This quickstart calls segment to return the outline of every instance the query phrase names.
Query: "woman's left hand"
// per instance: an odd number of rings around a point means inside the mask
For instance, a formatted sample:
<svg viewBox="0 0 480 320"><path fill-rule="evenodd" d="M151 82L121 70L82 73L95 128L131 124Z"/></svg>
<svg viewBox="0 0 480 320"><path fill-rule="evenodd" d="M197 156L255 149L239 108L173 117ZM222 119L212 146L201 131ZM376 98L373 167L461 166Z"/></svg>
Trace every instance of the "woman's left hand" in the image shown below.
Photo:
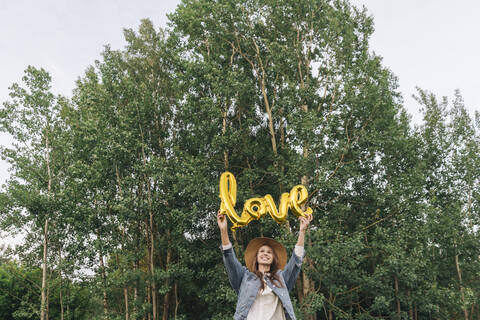
<svg viewBox="0 0 480 320"><path fill-rule="evenodd" d="M307 214L304 218L304 216L299 217L300 223L300 231L306 231L310 223L313 219L313 215L311 214Z"/></svg>

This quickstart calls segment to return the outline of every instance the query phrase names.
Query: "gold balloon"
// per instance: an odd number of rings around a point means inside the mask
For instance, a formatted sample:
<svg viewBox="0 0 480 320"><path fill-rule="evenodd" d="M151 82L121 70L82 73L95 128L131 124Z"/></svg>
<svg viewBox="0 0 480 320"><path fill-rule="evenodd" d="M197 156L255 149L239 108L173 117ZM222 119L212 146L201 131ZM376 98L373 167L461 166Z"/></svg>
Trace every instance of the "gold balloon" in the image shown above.
<svg viewBox="0 0 480 320"><path fill-rule="evenodd" d="M245 211L254 219L259 219L265 215L267 210L266 207L265 203L262 198L251 198L246 201L244 205L244 211Z"/></svg>
<svg viewBox="0 0 480 320"><path fill-rule="evenodd" d="M265 201L267 205L267 209L272 218L279 224L283 223L286 219L288 214L289 203L289 194L287 193L283 193L281 197L279 210L278 211L275 203L271 195L267 194L264 198L264 202Z"/></svg>
<svg viewBox="0 0 480 320"><path fill-rule="evenodd" d="M247 225L250 222L251 218L250 216L244 214L245 211L242 212L242 216L238 216L234 208L236 203L237 187L236 180L233 174L229 172L226 172L221 175L220 182L220 192L221 204L220 209L222 213L227 215L233 224L232 229L234 229L238 227Z"/></svg>
<svg viewBox="0 0 480 320"><path fill-rule="evenodd" d="M268 212L275 221L280 224L286 220L289 208L297 217L304 216L313 212L309 206L304 212L301 207L305 204L308 199L308 193L305 187L301 185L297 185L291 189L290 193L282 193L280 201L280 205L278 209L271 195L267 194L262 198L252 198L247 200L244 205L241 216L236 213L235 208L237 192L237 187L236 180L233 174L229 172L224 172L220 178L220 195L221 202L220 209L221 213L228 216L232 223L232 230L246 225L254 219L260 219Z"/></svg>
<svg viewBox="0 0 480 320"><path fill-rule="evenodd" d="M313 212L313 211L309 206L304 212L301 207L301 206L305 204L308 199L308 193L306 189L303 185L298 185L294 187L293 187L290 192L290 204L292 212L298 217L303 216L305 217L306 215L314 213Z"/></svg>

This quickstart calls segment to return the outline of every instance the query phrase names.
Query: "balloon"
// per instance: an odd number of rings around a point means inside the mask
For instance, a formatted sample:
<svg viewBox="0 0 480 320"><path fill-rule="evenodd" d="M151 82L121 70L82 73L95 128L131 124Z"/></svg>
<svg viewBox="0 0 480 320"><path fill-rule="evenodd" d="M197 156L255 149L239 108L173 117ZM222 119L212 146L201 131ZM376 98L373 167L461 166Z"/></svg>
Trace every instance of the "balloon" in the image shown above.
<svg viewBox="0 0 480 320"><path fill-rule="evenodd" d="M262 198L251 198L246 201L244 207L244 211L246 211L251 217L255 219L259 219L265 215L267 210L266 205Z"/></svg>
<svg viewBox="0 0 480 320"><path fill-rule="evenodd" d="M298 217L313 213L313 211L309 206L304 212L301 207L301 206L305 204L308 199L308 193L306 189L303 185L298 185L294 187L293 187L290 192L290 203L292 212Z"/></svg>
<svg viewBox="0 0 480 320"><path fill-rule="evenodd" d="M245 226L250 222L251 218L250 216L244 214L245 211L242 212L242 216L238 216L234 209L236 201L237 189L236 179L233 174L229 172L226 172L221 175L220 182L220 192L221 204L220 209L222 213L227 215L233 224L232 229L234 229L240 226Z"/></svg>
<svg viewBox="0 0 480 320"><path fill-rule="evenodd" d="M262 218L268 212L275 221L280 224L287 219L289 207L296 216L304 216L313 212L309 206L304 212L301 207L305 204L308 199L308 193L305 187L301 185L297 185L291 189L290 193L282 193L280 201L280 205L278 209L271 195L267 194L262 198L251 198L246 201L244 205L243 210L240 216L236 213L235 208L237 192L237 187L236 180L233 174L229 172L224 172L220 178L220 195L221 202L220 209L221 213L227 215L232 223L232 230L240 227L245 226L253 220Z"/></svg>
<svg viewBox="0 0 480 320"><path fill-rule="evenodd" d="M284 222L286 220L288 212L289 204L289 193L283 193L281 197L279 210L278 211L275 203L271 195L269 194L268 194L264 197L264 201L267 203L268 209L267 209L272 218L278 223L280 224Z"/></svg>

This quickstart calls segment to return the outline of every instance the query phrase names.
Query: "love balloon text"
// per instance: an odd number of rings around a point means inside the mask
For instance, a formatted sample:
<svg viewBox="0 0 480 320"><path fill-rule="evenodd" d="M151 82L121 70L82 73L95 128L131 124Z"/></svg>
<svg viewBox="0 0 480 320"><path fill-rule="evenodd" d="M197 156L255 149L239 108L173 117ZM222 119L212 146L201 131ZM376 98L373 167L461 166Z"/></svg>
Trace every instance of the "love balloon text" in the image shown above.
<svg viewBox="0 0 480 320"><path fill-rule="evenodd" d="M240 216L236 213L235 208L237 192L237 186L235 176L229 172L224 172L220 178L220 194L221 204L220 209L221 213L227 215L233 224L232 230L245 226L253 220L262 218L268 212L275 221L280 224L286 220L289 208L297 217L312 214L312 209L309 207L302 211L302 207L308 199L308 193L306 188L302 185L298 185L292 188L290 193L282 193L280 200L280 204L278 209L270 193L263 197L251 198L246 201L244 205L243 210Z"/></svg>

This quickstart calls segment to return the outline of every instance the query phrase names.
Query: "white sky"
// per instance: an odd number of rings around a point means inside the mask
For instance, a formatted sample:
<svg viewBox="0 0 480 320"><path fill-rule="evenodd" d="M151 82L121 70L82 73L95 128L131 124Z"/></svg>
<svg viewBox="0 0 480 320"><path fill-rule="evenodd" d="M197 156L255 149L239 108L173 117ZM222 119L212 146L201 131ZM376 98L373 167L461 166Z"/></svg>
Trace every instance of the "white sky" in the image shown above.
<svg viewBox="0 0 480 320"><path fill-rule="evenodd" d="M9 88L13 82L21 82L24 70L30 65L46 69L52 75L52 88L54 93L70 96L78 77L82 75L88 66L93 64L96 59L100 59L100 55L105 45L109 44L115 49L123 48L125 44L123 36L123 28L137 28L142 18L150 18L156 27L165 26L167 21L166 14L174 11L180 0L139 0L135 1L127 0L84 0L80 1L54 0L2 0L0 7L0 104L8 99ZM8 177L8 165L0 159L0 187ZM10 139L5 135L0 133L0 144L7 145Z"/></svg>
<svg viewBox="0 0 480 320"><path fill-rule="evenodd" d="M414 117L414 121L419 122L418 106L411 96L415 91L416 86L429 90L439 96L447 96L452 97L455 89L460 89L466 105L470 111L480 111L480 75L480 43L479 39L480 23L478 16L480 9L480 0L404 0L400 1L386 0L353 0L352 3L366 6L369 12L374 16L375 30L371 40L371 49L384 58L384 65L390 68L399 79L400 89L404 97L405 106Z"/></svg>
<svg viewBox="0 0 480 320"><path fill-rule="evenodd" d="M81 1L51 0L3 0L0 7L0 29L2 33L0 40L0 103L8 99L8 87L14 82L20 82L24 70L29 65L45 68L52 75L53 92L70 96L75 81L94 60L99 58L105 44L109 44L115 49L123 48L123 28L137 28L141 18L150 18L157 27L166 25L166 14L174 10L180 0L85 0ZM441 96L452 96L455 89L459 88L470 111L480 110L480 96L477 92L480 87L480 43L478 34L480 30L480 0L404 0L400 1L386 0L352 0L353 4L366 6L374 17L376 30L371 40L371 49L384 58L384 65L388 67L399 77L400 87L407 108L415 121L419 121L418 106L411 97L417 85ZM0 160L0 185L8 179L7 164ZM9 143L8 137L0 134L0 144L5 145Z"/></svg>

